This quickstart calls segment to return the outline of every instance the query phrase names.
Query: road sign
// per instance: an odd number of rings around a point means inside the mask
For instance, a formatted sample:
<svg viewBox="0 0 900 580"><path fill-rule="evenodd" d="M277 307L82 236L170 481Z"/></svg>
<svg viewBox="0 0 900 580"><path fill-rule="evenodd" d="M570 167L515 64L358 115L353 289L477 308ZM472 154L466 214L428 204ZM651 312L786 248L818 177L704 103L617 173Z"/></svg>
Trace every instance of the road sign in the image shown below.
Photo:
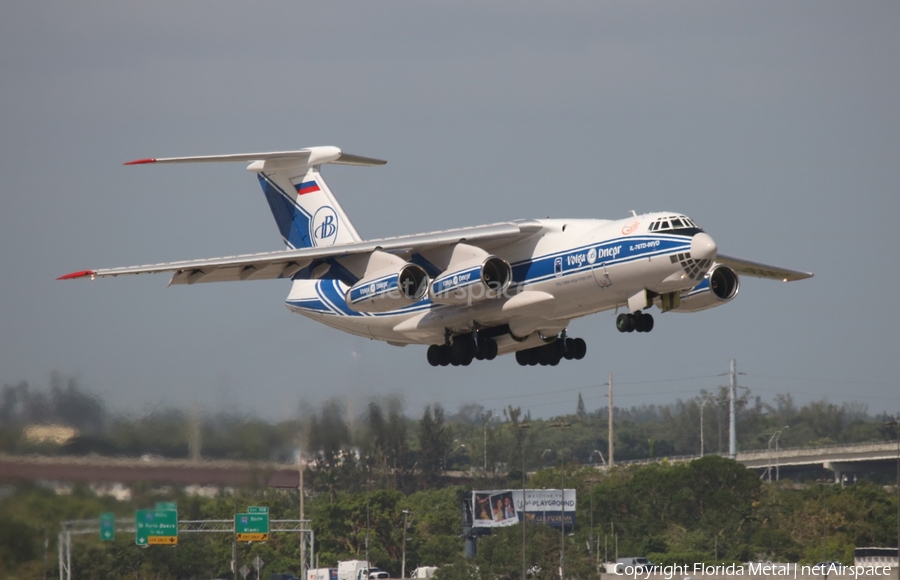
<svg viewBox="0 0 900 580"><path fill-rule="evenodd" d="M252 506L248 508L248 513L240 513L235 515L235 529L237 541L268 541L269 531L269 516L267 507L262 507Z"/></svg>
<svg viewBox="0 0 900 580"><path fill-rule="evenodd" d="M136 529L136 544L140 546L155 545L176 545L178 541L178 531L177 512L173 510L138 510L135 517Z"/></svg>
<svg viewBox="0 0 900 580"><path fill-rule="evenodd" d="M100 527L99 536L101 541L110 541L114 540L115 534L115 514L111 512L105 512L100 514Z"/></svg>
<svg viewBox="0 0 900 580"><path fill-rule="evenodd" d="M246 579L247 575L249 574L250 570L246 565L242 565L239 571L243 577L244 578Z"/></svg>
<svg viewBox="0 0 900 580"><path fill-rule="evenodd" d="M262 559L262 558L257 555L254 560L253 565L255 569L256 567L257 573L258 576L262 567L264 567L265 563Z"/></svg>

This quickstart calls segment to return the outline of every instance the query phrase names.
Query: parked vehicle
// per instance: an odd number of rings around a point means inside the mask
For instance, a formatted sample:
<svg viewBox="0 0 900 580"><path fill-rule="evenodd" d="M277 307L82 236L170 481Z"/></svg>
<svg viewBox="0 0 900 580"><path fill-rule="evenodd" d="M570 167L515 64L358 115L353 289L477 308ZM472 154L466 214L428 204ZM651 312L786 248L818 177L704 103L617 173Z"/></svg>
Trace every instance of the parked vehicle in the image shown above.
<svg viewBox="0 0 900 580"><path fill-rule="evenodd" d="M317 569L311 569L307 571L307 580L338 580L338 573L337 568L319 568Z"/></svg>
<svg viewBox="0 0 900 580"><path fill-rule="evenodd" d="M619 558L616 563L616 573L622 573L622 567L633 566L637 574L644 573L654 566L654 563L645 557L626 557L624 558Z"/></svg>

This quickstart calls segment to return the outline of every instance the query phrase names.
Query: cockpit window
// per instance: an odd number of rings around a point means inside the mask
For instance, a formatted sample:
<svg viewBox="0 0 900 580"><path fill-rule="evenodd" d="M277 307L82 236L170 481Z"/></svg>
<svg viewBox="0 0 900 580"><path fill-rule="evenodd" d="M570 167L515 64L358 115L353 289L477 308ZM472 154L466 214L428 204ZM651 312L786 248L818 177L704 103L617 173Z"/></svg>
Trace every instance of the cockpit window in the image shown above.
<svg viewBox="0 0 900 580"><path fill-rule="evenodd" d="M688 217L681 215L679 216L668 216L664 218L659 218L648 227L648 231L652 232L663 231L669 232L680 235L692 235L702 230Z"/></svg>

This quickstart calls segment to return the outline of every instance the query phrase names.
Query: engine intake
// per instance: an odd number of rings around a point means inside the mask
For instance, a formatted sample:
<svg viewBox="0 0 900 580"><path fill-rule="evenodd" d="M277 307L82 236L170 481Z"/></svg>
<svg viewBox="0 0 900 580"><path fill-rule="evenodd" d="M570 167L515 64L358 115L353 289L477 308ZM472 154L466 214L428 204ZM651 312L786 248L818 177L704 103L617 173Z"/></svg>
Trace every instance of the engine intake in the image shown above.
<svg viewBox="0 0 900 580"><path fill-rule="evenodd" d="M736 273L729 267L717 264L713 266L701 282L687 293L680 295L680 305L671 311L675 312L695 312L719 306L731 300L739 293L739 279Z"/></svg>
<svg viewBox="0 0 900 580"><path fill-rule="evenodd" d="M387 273L381 272L375 275L360 280L346 292L345 300L349 308L359 312L384 312L396 309L416 302L424 298L428 291L428 277L425 271L420 266L410 263L405 263L399 270Z"/></svg>
<svg viewBox="0 0 900 580"><path fill-rule="evenodd" d="M512 272L509 263L496 256L487 256L452 265L431 283L429 292L432 302L443 304L468 304L498 297L508 288L512 280Z"/></svg>

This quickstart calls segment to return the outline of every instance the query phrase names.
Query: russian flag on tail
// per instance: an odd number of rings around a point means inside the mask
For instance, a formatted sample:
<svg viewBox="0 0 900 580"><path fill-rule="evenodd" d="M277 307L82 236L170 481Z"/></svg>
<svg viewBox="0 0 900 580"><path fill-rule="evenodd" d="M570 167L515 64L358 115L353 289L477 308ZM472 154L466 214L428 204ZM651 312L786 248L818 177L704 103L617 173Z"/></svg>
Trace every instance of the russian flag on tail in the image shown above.
<svg viewBox="0 0 900 580"><path fill-rule="evenodd" d="M294 185L298 195L302 195L315 192L320 191L320 187L318 186L317 182L313 180Z"/></svg>

